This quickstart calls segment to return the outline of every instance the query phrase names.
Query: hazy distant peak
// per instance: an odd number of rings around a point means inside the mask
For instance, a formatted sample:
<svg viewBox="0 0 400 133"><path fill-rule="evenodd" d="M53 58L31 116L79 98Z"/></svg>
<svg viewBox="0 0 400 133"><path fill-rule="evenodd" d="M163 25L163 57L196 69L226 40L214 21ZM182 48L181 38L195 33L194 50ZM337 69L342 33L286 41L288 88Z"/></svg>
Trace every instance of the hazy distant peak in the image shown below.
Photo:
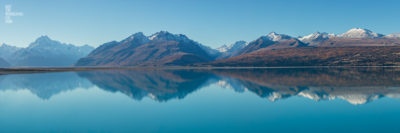
<svg viewBox="0 0 400 133"><path fill-rule="evenodd" d="M223 52L232 52L243 48L248 44L246 43L248 42L244 41L240 40L242 41L238 41L230 45L222 45L221 47L217 48L218 51Z"/></svg>
<svg viewBox="0 0 400 133"><path fill-rule="evenodd" d="M221 46L216 49L220 52L227 52L228 48L228 45L225 44Z"/></svg>
<svg viewBox="0 0 400 133"><path fill-rule="evenodd" d="M38 38L36 39L39 40L51 40L47 35L43 35Z"/></svg>
<svg viewBox="0 0 400 133"><path fill-rule="evenodd" d="M34 43L48 42L53 41L51 38L46 35L42 35L44 36L40 36L40 37L36 39Z"/></svg>
<svg viewBox="0 0 400 133"><path fill-rule="evenodd" d="M38 38L26 48L30 49L28 48L44 47L48 47L57 45L61 45L61 42L50 39L50 37L46 36L42 36ZM65 43L64 45L66 45Z"/></svg>
<svg viewBox="0 0 400 133"><path fill-rule="evenodd" d="M6 44L7 43L1 43L0 46L2 48L6 48L19 49L19 47L14 46Z"/></svg>

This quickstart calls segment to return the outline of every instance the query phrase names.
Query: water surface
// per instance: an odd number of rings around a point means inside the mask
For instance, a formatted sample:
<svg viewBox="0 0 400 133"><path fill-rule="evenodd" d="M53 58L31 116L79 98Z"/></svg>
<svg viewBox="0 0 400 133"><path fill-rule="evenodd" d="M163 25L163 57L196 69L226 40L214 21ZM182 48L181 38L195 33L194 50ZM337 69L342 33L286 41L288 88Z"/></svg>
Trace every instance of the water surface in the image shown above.
<svg viewBox="0 0 400 133"><path fill-rule="evenodd" d="M398 124L400 117L400 68L275 68L273 69L231 69L197 70L176 70L128 71L118 70L50 73L4 75L0 75L0 132L308 132L400 132Z"/></svg>

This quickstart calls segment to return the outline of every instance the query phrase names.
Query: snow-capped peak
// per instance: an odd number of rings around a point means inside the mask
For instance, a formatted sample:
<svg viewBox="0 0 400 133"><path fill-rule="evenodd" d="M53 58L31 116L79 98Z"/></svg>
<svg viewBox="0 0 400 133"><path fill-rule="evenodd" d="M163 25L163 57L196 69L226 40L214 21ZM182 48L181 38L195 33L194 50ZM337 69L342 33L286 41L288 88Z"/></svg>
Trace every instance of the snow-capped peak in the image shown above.
<svg viewBox="0 0 400 133"><path fill-rule="evenodd" d="M345 33L339 35L338 37L345 38L375 38L382 37L383 35L376 33L373 32L367 29L358 28L354 28L352 29L351 29Z"/></svg>
<svg viewBox="0 0 400 133"><path fill-rule="evenodd" d="M219 51L222 52L231 52L242 49L243 48L248 44L244 41L238 41L234 43L228 46L229 45L224 45L216 49Z"/></svg>
<svg viewBox="0 0 400 133"><path fill-rule="evenodd" d="M329 34L325 32L319 33L321 32L315 32L315 33L302 37L299 38L299 40L303 42L308 43L311 45L316 44L320 42L328 39L333 38L337 35L333 34Z"/></svg>
<svg viewBox="0 0 400 133"><path fill-rule="evenodd" d="M141 32L138 32L130 36L121 42L126 42L135 41L133 40L138 41L143 43L148 41L150 39Z"/></svg>
<svg viewBox="0 0 400 133"><path fill-rule="evenodd" d="M334 34L329 34L325 32L321 33L319 32L315 32L315 33L299 38L300 41L307 41L305 42L309 41L313 41L320 40L328 39L335 36Z"/></svg>
<svg viewBox="0 0 400 133"><path fill-rule="evenodd" d="M50 37L46 36L42 36L38 38L32 43L27 47L28 49L35 48L46 48L54 46L59 46L59 44L63 44L61 42L53 40Z"/></svg>
<svg viewBox="0 0 400 133"><path fill-rule="evenodd" d="M400 33L394 33L392 34L386 35L385 38L391 38L396 39L400 39Z"/></svg>
<svg viewBox="0 0 400 133"><path fill-rule="evenodd" d="M229 48L230 47L226 45L222 45L222 46L216 49L220 52L227 52Z"/></svg>
<svg viewBox="0 0 400 133"><path fill-rule="evenodd" d="M283 34L279 34L275 32L272 32L267 35L267 36L270 40L275 41L280 41L289 39L293 38L288 35Z"/></svg>
<svg viewBox="0 0 400 133"><path fill-rule="evenodd" d="M161 31L159 32L158 32L149 37L149 40L162 39L167 40L171 40L180 41L189 40L185 35L181 34L173 34L167 31Z"/></svg>

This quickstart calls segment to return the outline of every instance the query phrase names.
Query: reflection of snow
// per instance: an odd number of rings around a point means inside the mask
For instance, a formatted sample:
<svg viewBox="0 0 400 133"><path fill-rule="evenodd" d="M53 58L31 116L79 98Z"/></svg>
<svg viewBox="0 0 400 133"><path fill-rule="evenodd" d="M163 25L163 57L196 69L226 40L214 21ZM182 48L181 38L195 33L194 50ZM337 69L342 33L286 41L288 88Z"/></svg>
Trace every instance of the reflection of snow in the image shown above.
<svg viewBox="0 0 400 133"><path fill-rule="evenodd" d="M270 101L274 102L275 101L283 98L282 94L281 94L277 92L273 92L268 98Z"/></svg>
<svg viewBox="0 0 400 133"><path fill-rule="evenodd" d="M366 94L343 94L339 95L327 94L320 94L310 91L303 91L297 94L299 95L316 101L325 100L334 100L337 98L345 100L350 103L355 105L364 104L377 99L380 98L380 95L374 94L370 95ZM394 96L400 96L400 95L391 95ZM389 93L388 97L390 95Z"/></svg>
<svg viewBox="0 0 400 133"><path fill-rule="evenodd" d="M337 96L338 98L343 99L349 102L350 103L355 105L364 104L377 99L379 98L379 95L368 95L358 94L356 94L351 95L347 95Z"/></svg>
<svg viewBox="0 0 400 133"><path fill-rule="evenodd" d="M230 78L224 78L220 80L216 83L216 84L222 88L231 89L232 89L237 92L242 92L246 91L246 89L241 83L234 79Z"/></svg>
<svg viewBox="0 0 400 133"><path fill-rule="evenodd" d="M314 93L305 92L301 92L297 95L302 96L303 96L303 97L318 101L322 99L326 99L322 97L326 97L324 96L320 96Z"/></svg>
<svg viewBox="0 0 400 133"><path fill-rule="evenodd" d="M385 96L392 98L400 98L400 94L388 94Z"/></svg>
<svg viewBox="0 0 400 133"><path fill-rule="evenodd" d="M229 84L231 83L226 82L228 81L223 80L219 80L217 83L220 87L229 89L233 89L233 87Z"/></svg>

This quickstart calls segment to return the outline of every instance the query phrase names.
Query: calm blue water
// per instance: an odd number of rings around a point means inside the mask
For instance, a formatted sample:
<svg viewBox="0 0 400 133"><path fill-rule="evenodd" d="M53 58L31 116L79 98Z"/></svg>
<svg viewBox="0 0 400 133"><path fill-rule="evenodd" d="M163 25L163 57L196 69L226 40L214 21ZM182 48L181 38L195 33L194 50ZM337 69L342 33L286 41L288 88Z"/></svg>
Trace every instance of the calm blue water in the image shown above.
<svg viewBox="0 0 400 133"><path fill-rule="evenodd" d="M379 132L400 132L400 69L390 68L300 68L298 69L269 69L203 70L168 70L146 71L100 71L2 75L0 79L0 132L119 132L256 132Z"/></svg>

